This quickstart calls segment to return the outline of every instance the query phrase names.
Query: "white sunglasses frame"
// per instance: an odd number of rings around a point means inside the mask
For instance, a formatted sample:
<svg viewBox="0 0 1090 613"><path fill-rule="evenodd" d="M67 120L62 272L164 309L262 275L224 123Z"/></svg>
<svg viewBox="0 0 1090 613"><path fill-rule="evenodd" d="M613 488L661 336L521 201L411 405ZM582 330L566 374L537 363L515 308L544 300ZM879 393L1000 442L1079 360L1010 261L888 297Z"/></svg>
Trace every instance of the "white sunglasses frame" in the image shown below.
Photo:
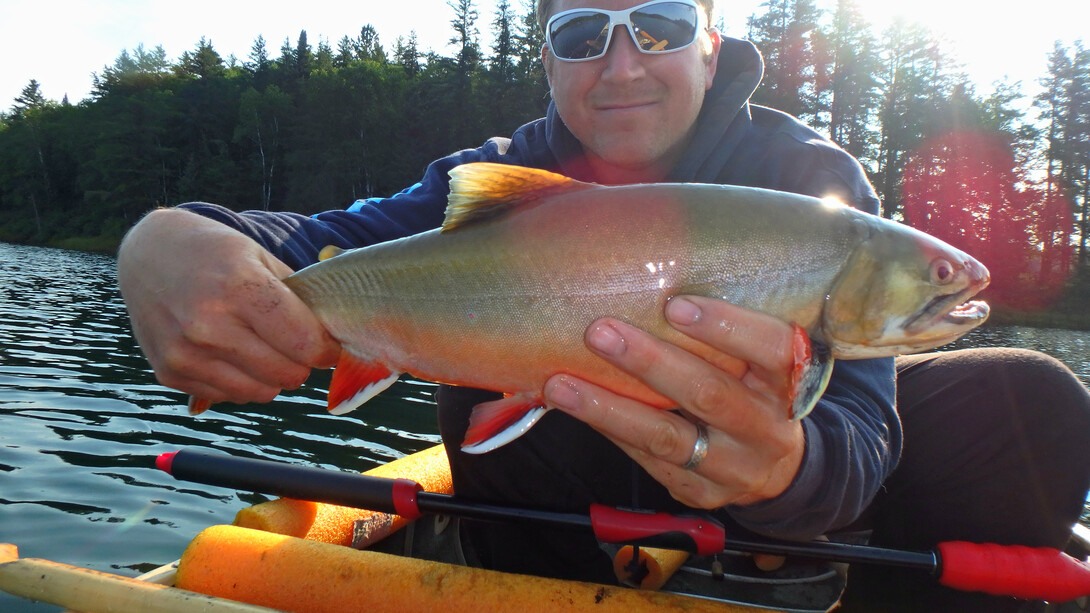
<svg viewBox="0 0 1090 613"><path fill-rule="evenodd" d="M627 31L637 50L641 53L651 55L661 55L680 51L694 44L702 31L708 31L707 18L703 9L693 0L651 0L642 4L623 10L610 10L594 8L579 8L563 11L554 15L547 21L545 29L545 36L551 55L560 62L583 62L601 59L606 55L613 41L613 32L619 26L623 26ZM692 40L684 45L672 49L656 51L644 50L640 45L631 20L632 13L657 4L680 4L692 7L696 13L696 26ZM576 58L566 58L558 56L553 49L551 30L553 23L561 17L581 12L591 12L607 16L609 20L609 27L605 43L601 53L592 57Z"/></svg>

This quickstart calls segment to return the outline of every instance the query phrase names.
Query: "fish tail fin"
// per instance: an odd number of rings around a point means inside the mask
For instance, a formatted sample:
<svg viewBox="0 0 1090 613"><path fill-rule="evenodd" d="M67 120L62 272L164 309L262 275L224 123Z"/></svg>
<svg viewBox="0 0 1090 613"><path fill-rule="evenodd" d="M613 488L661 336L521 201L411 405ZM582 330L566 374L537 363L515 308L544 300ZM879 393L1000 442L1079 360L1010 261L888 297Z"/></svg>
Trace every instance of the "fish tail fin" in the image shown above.
<svg viewBox="0 0 1090 613"><path fill-rule="evenodd" d="M361 359L343 351L333 374L328 397L328 409L331 414L340 415L347 413L357 408L390 386L400 376L400 372L394 372L382 364Z"/></svg>
<svg viewBox="0 0 1090 613"><path fill-rule="evenodd" d="M810 413L825 390L831 377L834 361L830 349L821 343L812 342L805 330L796 324L792 324L794 331L794 363L791 375L792 383L791 412L790 416L791 420L799 420Z"/></svg>
<svg viewBox="0 0 1090 613"><path fill-rule="evenodd" d="M478 404L472 410L466 435L461 447L462 451L472 454L481 454L495 449L514 440L530 429L548 410L540 394L516 394L499 400Z"/></svg>
<svg viewBox="0 0 1090 613"><path fill-rule="evenodd" d="M480 162L460 165L453 168L448 173L451 178L446 216L441 231L449 231L500 216L514 209L534 206L546 195L582 189L591 185L559 174L543 170L505 164Z"/></svg>

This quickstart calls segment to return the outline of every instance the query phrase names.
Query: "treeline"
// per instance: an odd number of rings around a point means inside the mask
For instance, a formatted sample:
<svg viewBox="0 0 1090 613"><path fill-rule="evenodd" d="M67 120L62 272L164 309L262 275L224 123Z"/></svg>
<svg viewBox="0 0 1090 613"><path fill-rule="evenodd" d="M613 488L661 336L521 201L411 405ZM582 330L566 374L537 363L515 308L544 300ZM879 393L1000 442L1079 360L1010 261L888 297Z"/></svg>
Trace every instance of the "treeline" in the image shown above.
<svg viewBox="0 0 1090 613"><path fill-rule="evenodd" d="M415 182L432 159L510 131L545 112L548 91L540 64L541 41L530 0L517 7L500 0L493 15L482 21L473 0L450 0L452 56L420 51L414 35L386 46L371 25L335 43L310 43L304 30L295 41L285 40L275 58L259 35L247 59L223 58L206 39L172 62L161 48L127 50L96 76L91 98L78 102L46 100L33 80L0 118L0 240L48 243L81 236L110 246L147 209L190 200L214 201L231 207L309 212L342 207L356 198L391 194ZM1080 44L1055 46L1040 95L1029 101L1018 83L1003 83L980 93L929 30L900 21L878 34L863 20L853 0L839 0L833 12L820 11L813 0L769 0L750 18L748 35L766 56L766 77L754 101L792 113L822 131L863 162L883 200L884 214L917 225L992 262L1017 259L1017 268L996 279L996 291L1015 301L1031 284L1039 297L1070 283L1071 272L1087 269L1090 208L1090 53ZM487 50L480 42L482 26L494 42Z"/></svg>

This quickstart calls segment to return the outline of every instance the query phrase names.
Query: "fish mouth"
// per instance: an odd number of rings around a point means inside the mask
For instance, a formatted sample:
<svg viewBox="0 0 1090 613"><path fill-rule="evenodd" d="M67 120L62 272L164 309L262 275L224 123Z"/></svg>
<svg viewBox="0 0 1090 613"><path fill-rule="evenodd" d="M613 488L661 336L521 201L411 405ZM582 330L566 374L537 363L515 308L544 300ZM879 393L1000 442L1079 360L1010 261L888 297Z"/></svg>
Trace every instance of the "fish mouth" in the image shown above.
<svg viewBox="0 0 1090 613"><path fill-rule="evenodd" d="M989 306L985 301L967 299L976 293L979 288L968 287L959 292L937 296L903 324L904 331L911 336L931 331L941 334L948 332L955 335L960 331L975 327L985 321L991 311Z"/></svg>

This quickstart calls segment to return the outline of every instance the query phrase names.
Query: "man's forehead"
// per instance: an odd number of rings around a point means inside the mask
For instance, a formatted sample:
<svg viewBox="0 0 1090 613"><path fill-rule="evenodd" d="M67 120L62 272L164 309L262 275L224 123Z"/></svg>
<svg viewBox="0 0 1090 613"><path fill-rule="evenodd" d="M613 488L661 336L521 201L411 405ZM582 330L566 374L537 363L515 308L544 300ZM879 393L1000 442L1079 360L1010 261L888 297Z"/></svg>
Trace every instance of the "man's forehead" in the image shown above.
<svg viewBox="0 0 1090 613"><path fill-rule="evenodd" d="M554 0L550 13L554 15L560 12L577 8L597 8L611 10L619 10L632 7L646 2L648 0Z"/></svg>

